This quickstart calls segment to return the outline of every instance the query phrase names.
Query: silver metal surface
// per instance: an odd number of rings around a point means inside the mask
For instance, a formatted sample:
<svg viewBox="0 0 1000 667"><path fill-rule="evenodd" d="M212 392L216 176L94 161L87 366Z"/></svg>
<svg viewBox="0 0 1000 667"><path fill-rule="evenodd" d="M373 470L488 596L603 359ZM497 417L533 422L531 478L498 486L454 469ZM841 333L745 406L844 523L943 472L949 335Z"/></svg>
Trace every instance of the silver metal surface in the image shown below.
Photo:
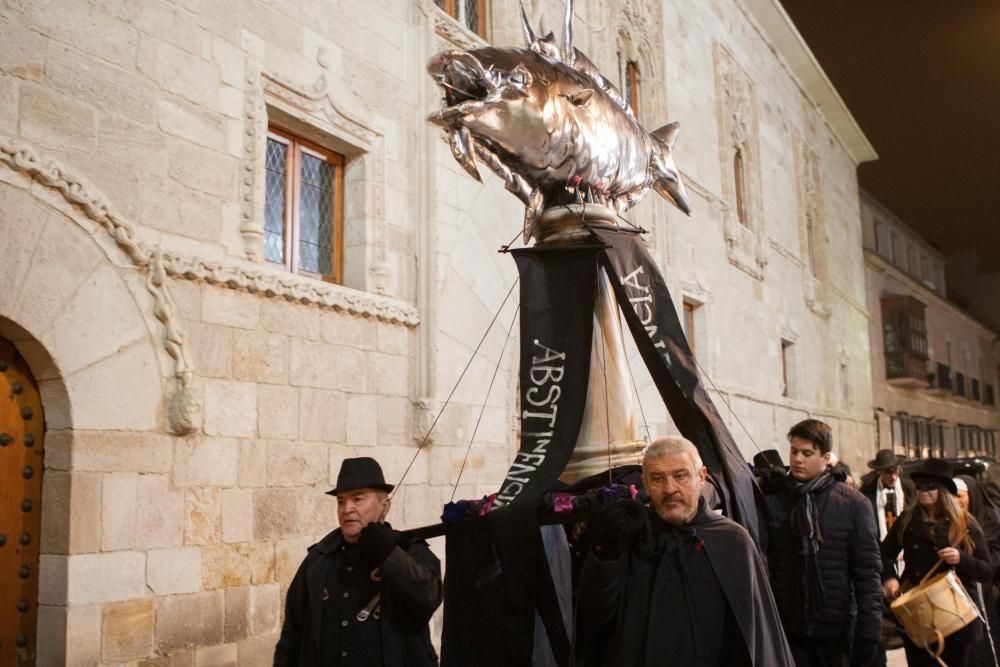
<svg viewBox="0 0 1000 667"><path fill-rule="evenodd" d="M469 50L448 50L433 57L426 68L444 92L444 107L432 113L428 120L444 129L454 157L470 175L480 181L479 162L486 164L527 207L525 221L526 237L543 209L568 203L599 203L621 213L636 205L652 188L687 214L691 211L672 151L678 135L678 123L671 123L649 133L638 123L627 101L582 52L572 46L572 1L567 1L562 47L557 46L553 34L536 38L521 7L522 29L528 48L485 47Z"/></svg>

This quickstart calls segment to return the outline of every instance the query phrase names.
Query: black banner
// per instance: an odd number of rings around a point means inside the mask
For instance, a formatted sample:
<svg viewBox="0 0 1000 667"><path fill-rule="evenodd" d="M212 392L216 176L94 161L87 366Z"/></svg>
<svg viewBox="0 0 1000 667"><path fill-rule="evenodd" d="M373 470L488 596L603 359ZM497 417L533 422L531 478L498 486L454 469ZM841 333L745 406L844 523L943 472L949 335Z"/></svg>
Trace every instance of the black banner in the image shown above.
<svg viewBox="0 0 1000 667"><path fill-rule="evenodd" d="M522 248L513 252L520 275L520 396L521 424L520 447L496 497L494 507L534 502L558 479L573 452L582 422L589 380L596 282L598 246Z"/></svg>
<svg viewBox="0 0 1000 667"><path fill-rule="evenodd" d="M605 246L601 261L609 275L621 309L641 355L670 414L682 435L696 445L706 466L716 482L728 516L744 526L758 545L764 546L766 526L761 526L756 486L746 462L701 382L693 355L688 344L666 283L638 233L632 231L592 227L592 231Z"/></svg>

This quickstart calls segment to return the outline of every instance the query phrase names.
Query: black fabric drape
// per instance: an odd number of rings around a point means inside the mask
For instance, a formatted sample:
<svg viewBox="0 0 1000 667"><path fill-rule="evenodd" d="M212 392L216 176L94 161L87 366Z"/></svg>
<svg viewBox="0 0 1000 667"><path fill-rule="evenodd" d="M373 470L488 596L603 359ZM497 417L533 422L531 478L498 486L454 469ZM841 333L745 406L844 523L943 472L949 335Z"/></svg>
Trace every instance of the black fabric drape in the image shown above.
<svg viewBox="0 0 1000 667"><path fill-rule="evenodd" d="M512 252L520 274L520 398L521 422L520 447L496 497L495 506L500 507L524 502L532 504L556 481L570 459L580 430L586 402L590 366L597 265L598 246L520 249Z"/></svg>
<svg viewBox="0 0 1000 667"><path fill-rule="evenodd" d="M743 456L701 382L693 355L688 344L666 283L638 233L628 230L592 227L592 231L605 247L600 260L611 279L620 307L641 355L670 414L681 433L696 445L709 472L716 480L728 516L745 527L759 547L763 548L766 535L762 530L763 500Z"/></svg>

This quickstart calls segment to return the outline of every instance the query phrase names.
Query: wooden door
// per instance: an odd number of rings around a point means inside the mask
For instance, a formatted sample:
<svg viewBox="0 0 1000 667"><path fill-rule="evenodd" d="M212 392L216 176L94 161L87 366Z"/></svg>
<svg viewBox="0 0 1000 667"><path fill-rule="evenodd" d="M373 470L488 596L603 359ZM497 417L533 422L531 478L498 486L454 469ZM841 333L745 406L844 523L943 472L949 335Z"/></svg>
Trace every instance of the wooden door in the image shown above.
<svg viewBox="0 0 1000 667"><path fill-rule="evenodd" d="M10 342L0 337L0 667L35 665L41 494L42 486L44 421L38 388L26 363Z"/></svg>

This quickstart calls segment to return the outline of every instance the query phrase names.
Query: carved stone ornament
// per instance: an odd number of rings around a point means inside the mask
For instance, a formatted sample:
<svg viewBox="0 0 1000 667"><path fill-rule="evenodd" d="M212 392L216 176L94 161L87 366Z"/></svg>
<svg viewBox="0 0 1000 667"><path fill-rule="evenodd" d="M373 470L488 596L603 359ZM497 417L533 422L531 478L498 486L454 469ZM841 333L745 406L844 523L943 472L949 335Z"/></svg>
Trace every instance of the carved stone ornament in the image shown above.
<svg viewBox="0 0 1000 667"><path fill-rule="evenodd" d="M730 262L758 279L762 279L767 262L767 246L761 199L759 137L756 100L753 82L728 49L720 43L715 44L715 77L720 137L720 156L723 178L723 198L728 205L723 209L725 238ZM737 196L734 157L738 150L743 164L742 197L744 220L740 221L737 209Z"/></svg>
<svg viewBox="0 0 1000 667"><path fill-rule="evenodd" d="M199 258L163 253L159 247L138 241L134 226L112 207L104 196L57 162L42 157L33 148L0 134L0 162L15 172L24 173L40 184L59 192L67 202L74 205L90 220L98 224L109 236L135 267L147 273L146 288L154 298L154 314L164 327L161 343L173 362L176 387L169 401L167 413L170 431L178 435L188 435L199 428L201 412L193 391L194 369L187 340L166 276L202 281L216 286L247 290L252 293L330 308L411 327L419 323L416 309L411 305L390 297L376 295L244 263L233 266L221 266Z"/></svg>
<svg viewBox="0 0 1000 667"><path fill-rule="evenodd" d="M169 290L158 249L136 240L135 228L116 211L100 193L90 192L85 183L56 162L42 158L34 150L7 137L0 136L0 161L16 172L23 172L45 186L59 191L68 202L79 207L86 216L106 231L135 267L147 272L146 287L154 299L154 314L164 327L161 343L173 362L176 387L171 403L180 408L168 410L168 426L175 435L187 435L194 432L200 422L200 409L193 391L194 377L186 333L180 323L176 305Z"/></svg>
<svg viewBox="0 0 1000 667"><path fill-rule="evenodd" d="M830 316L826 286L826 244L821 185L820 164L818 156L803 140L798 140L796 147L796 168L798 187L798 208L801 255L804 263L805 299L809 308L820 317L826 318Z"/></svg>

